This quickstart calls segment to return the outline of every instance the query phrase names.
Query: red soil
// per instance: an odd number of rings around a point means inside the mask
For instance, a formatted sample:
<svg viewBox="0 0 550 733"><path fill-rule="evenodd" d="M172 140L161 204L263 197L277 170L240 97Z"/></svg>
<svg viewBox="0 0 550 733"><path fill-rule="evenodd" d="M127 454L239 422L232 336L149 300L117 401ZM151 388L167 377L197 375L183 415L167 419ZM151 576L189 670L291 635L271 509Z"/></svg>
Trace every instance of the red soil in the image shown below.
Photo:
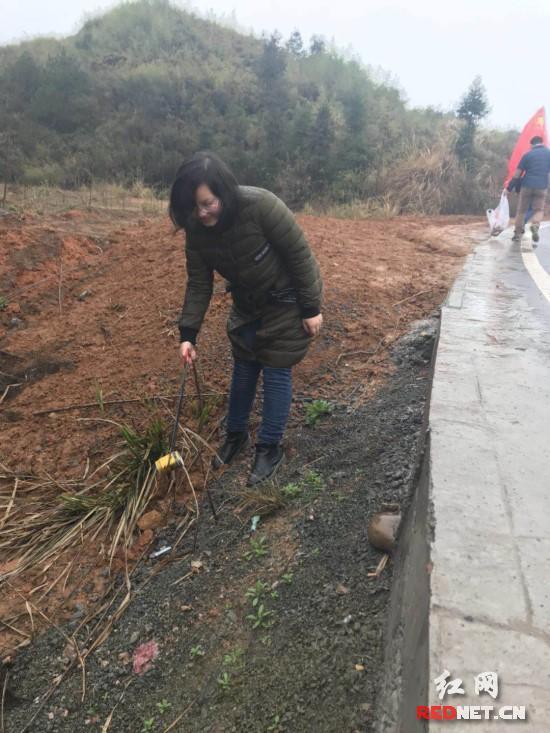
<svg viewBox="0 0 550 733"><path fill-rule="evenodd" d="M178 345L176 321L186 281L182 239L163 218L118 221L113 215L78 211L47 217L6 215L0 218L0 294L8 303L0 312L0 399L0 462L12 469L67 478L82 475L88 457L93 468L113 452L113 427L78 419L104 417L126 419L137 413L134 403L110 409L102 416L99 406L49 414L51 408L77 404L111 400L176 394L179 375ZM424 317L440 305L481 227L470 219L409 219L353 221L302 216L298 217L319 260L325 281L324 331L295 373L296 394L345 401L366 398L391 369L387 348L416 320ZM219 283L199 339L200 370L209 391L226 393L232 361L224 324L230 304ZM75 602L74 585L68 584L64 592L48 601L47 611L55 616L65 615L64 600L73 592L71 605ZM6 618L22 600L13 594L0 600L0 617ZM87 594L98 595L102 584L94 574ZM37 579L18 582L19 591L28 593ZM98 558L88 558L81 571L93 569ZM12 635L5 638L4 650L14 642ZM53 568L47 578L56 577Z"/></svg>

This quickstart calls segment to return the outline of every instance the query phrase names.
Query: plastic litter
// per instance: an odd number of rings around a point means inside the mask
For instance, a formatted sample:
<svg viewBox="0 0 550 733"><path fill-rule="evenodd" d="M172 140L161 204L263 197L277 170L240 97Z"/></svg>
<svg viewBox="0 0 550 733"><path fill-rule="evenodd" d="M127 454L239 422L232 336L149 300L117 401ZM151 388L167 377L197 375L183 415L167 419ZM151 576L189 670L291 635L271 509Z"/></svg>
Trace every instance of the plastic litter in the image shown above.
<svg viewBox="0 0 550 733"><path fill-rule="evenodd" d="M152 640L142 644L135 649L133 655L133 672L138 675L142 675L151 668L153 662L159 654L159 648L157 642Z"/></svg>
<svg viewBox="0 0 550 733"><path fill-rule="evenodd" d="M149 559L156 559L166 554L171 551L172 547L170 546L163 546L149 555Z"/></svg>
<svg viewBox="0 0 550 733"><path fill-rule="evenodd" d="M501 196L500 201L496 209L488 209L486 212L487 217L492 236L497 236L509 226L510 216L508 197L503 193Z"/></svg>

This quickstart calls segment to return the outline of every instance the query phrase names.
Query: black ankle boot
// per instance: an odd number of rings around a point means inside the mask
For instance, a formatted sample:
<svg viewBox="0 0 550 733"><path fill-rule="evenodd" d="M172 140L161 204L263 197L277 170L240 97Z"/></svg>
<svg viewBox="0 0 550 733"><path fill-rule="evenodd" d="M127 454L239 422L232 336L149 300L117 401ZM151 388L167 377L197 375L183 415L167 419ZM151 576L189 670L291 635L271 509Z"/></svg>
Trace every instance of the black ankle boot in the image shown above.
<svg viewBox="0 0 550 733"><path fill-rule="evenodd" d="M251 473L248 482L248 486L253 486L265 480L274 476L284 457L284 453L282 447L278 444L271 445L261 444L257 444L256 449L256 453Z"/></svg>
<svg viewBox="0 0 550 733"><path fill-rule="evenodd" d="M247 445L249 438L248 432L228 432L224 442L221 446L212 460L212 466L216 469L220 468L222 465L231 463Z"/></svg>

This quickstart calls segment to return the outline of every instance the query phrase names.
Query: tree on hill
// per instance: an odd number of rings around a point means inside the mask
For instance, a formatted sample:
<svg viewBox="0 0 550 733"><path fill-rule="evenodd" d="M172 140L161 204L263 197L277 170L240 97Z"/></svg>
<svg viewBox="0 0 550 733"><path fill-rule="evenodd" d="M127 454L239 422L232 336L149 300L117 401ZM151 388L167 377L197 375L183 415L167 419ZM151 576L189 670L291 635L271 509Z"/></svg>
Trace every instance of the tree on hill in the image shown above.
<svg viewBox="0 0 550 733"><path fill-rule="evenodd" d="M456 151L460 160L466 165L467 169L472 169L474 165L475 153L475 136L480 122L489 112L489 105L485 88L479 75L473 81L469 88L462 98L456 112L457 116L462 123L456 145Z"/></svg>
<svg viewBox="0 0 550 733"><path fill-rule="evenodd" d="M308 169L312 182L313 189L317 194L326 190L327 184L331 179L334 164L333 162L332 149L335 139L335 129L329 104L325 102L320 107L310 131L308 158Z"/></svg>
<svg viewBox="0 0 550 733"><path fill-rule="evenodd" d="M326 51L326 42L322 36L317 35L313 35L310 41L310 54L313 55L324 54Z"/></svg>
<svg viewBox="0 0 550 733"><path fill-rule="evenodd" d="M17 143L16 136L13 131L4 131L0 133L0 179L3 183L3 188L0 197L1 204L5 204L7 194L8 184L15 181L20 177L22 170L23 157L20 149Z"/></svg>
<svg viewBox="0 0 550 733"><path fill-rule="evenodd" d="M77 59L62 48L58 54L50 58L42 71L40 84L30 100L28 111L32 119L62 134L89 129L94 124L96 117L96 105L92 81Z"/></svg>
<svg viewBox="0 0 550 733"><path fill-rule="evenodd" d="M304 55L305 51L301 34L297 29L291 33L285 45L287 51L292 55L296 57L300 57Z"/></svg>

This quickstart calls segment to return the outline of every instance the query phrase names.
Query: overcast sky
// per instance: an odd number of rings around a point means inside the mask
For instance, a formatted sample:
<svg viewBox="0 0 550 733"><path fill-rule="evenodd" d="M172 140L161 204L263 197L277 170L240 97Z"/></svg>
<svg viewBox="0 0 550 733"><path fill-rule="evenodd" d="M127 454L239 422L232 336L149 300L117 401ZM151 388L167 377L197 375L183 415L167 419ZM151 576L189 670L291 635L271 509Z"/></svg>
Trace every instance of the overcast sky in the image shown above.
<svg viewBox="0 0 550 733"><path fill-rule="evenodd" d="M203 14L211 10L220 17L234 14L239 25L257 32L278 30L286 37L297 28L307 40L315 33L334 40L338 48L351 48L364 63L383 68L395 77L411 105L449 108L454 106L476 75L481 75L487 90L492 110L488 123L501 127L520 126L542 105L546 105L550 113L550 75L548 68L550 41L550 0L390 0L214 0L195 1L195 7ZM0 44L38 35L68 34L76 31L85 17L116 4L110 0L0 0Z"/></svg>

